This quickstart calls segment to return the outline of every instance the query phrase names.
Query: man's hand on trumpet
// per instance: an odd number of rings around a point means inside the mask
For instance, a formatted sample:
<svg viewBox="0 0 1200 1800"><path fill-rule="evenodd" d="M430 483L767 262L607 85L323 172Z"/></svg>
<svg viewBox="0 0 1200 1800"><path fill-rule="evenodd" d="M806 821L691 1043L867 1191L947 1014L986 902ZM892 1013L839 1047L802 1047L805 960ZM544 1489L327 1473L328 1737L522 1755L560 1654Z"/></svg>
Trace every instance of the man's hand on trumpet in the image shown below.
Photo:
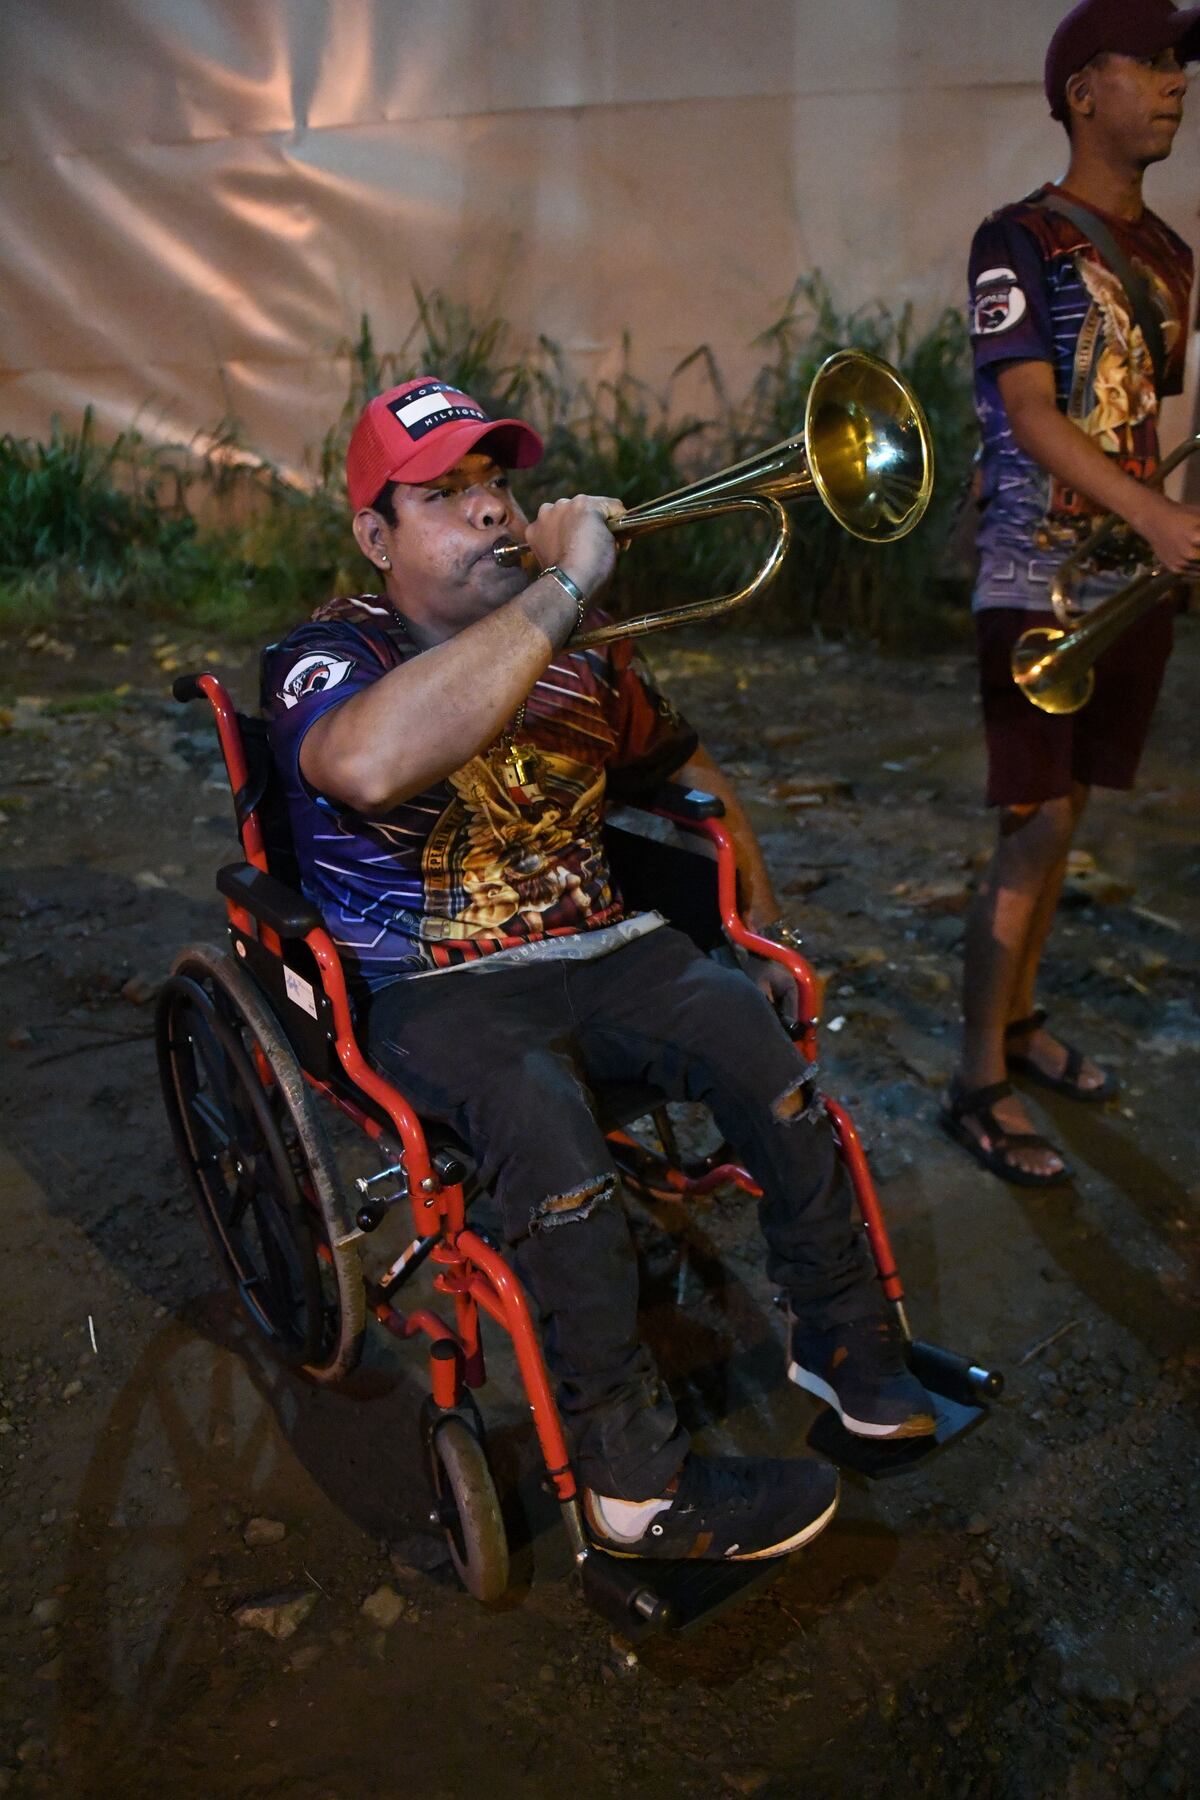
<svg viewBox="0 0 1200 1800"><path fill-rule="evenodd" d="M561 568L589 596L612 574L618 548L609 525L623 515L626 509L621 501L613 497L578 495L543 504L526 530L526 542L543 569L553 566Z"/></svg>
<svg viewBox="0 0 1200 1800"><path fill-rule="evenodd" d="M1182 575L1195 574L1200 568L1200 508L1174 501L1159 493L1152 492L1147 495L1146 513L1137 522L1137 529L1150 545L1157 561L1168 571Z"/></svg>

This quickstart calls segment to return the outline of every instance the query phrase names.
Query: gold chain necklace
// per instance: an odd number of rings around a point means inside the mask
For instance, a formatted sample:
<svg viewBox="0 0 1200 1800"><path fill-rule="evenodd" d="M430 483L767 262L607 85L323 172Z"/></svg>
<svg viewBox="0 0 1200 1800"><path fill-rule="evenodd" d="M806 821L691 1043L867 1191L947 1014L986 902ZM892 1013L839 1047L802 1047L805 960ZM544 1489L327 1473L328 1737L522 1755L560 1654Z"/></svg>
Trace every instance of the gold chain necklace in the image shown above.
<svg viewBox="0 0 1200 1800"><path fill-rule="evenodd" d="M501 767L507 786L511 789L523 789L528 783L537 763L537 753L533 745L519 743L518 738L525 725L527 700L523 699L516 711L511 724L501 733L497 746L502 755Z"/></svg>

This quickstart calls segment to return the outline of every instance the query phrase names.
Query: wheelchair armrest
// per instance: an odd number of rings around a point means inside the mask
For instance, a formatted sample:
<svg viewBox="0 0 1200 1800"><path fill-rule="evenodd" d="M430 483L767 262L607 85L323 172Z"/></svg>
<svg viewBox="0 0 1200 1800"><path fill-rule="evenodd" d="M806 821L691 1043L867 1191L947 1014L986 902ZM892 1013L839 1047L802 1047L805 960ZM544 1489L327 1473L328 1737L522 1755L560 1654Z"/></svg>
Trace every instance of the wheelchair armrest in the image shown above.
<svg viewBox="0 0 1200 1800"><path fill-rule="evenodd" d="M324 922L320 913L310 902L278 880L247 863L234 863L221 868L217 875L217 888L224 896L244 908L262 923L274 930L283 939L303 939L311 931L322 927Z"/></svg>
<svg viewBox="0 0 1200 1800"><path fill-rule="evenodd" d="M725 811L724 800L707 791L672 782L663 782L639 802L642 806L657 808L678 818L689 820L699 820L723 816Z"/></svg>

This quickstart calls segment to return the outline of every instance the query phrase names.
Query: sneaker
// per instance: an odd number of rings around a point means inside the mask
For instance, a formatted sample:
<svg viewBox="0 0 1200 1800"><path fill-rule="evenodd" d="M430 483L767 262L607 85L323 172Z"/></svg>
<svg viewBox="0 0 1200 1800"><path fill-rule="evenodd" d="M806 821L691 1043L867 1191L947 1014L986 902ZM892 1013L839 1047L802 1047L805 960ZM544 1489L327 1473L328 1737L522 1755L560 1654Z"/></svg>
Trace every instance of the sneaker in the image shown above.
<svg viewBox="0 0 1200 1800"><path fill-rule="evenodd" d="M611 1554L625 1558L757 1560L781 1556L813 1540L831 1520L838 1504L838 1473L829 1465L814 1459L710 1458L689 1455L671 1488L654 1510L646 1509L636 1521L629 1517L631 1509L586 1489L583 1501L584 1520L593 1545Z"/></svg>
<svg viewBox="0 0 1200 1800"><path fill-rule="evenodd" d="M848 1432L871 1438L904 1439L931 1435L937 1427L929 1395L906 1366L900 1329L889 1316L874 1315L824 1329L807 1328L789 1313L788 1376L792 1381L835 1409Z"/></svg>

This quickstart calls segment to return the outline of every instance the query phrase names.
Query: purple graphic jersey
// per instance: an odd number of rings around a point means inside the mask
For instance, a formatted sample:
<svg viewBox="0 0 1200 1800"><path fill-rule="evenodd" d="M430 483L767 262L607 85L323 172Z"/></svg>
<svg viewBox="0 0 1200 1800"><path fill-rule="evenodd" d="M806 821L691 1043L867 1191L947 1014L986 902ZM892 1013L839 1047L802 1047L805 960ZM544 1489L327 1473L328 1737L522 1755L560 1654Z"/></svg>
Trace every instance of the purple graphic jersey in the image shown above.
<svg viewBox="0 0 1200 1800"><path fill-rule="evenodd" d="M1158 466L1158 407L1151 357L1120 282L1072 222L1033 203L1043 198L1052 204L1056 189L1047 185L1028 199L993 213L975 234L970 257L970 329L974 354L976 407L982 436L979 547L981 563L974 606L1045 609L1055 570L1093 525L1098 509L1035 463L1015 442L999 390L996 374L1008 362L1042 361L1052 365L1059 408L1105 453L1136 479L1145 480ZM1143 279L1161 319L1166 358L1163 395L1182 390L1192 256L1183 240L1147 209L1136 225L1100 214L1119 246ZM1084 601L1126 581L1137 552L1126 548L1118 562L1090 579Z"/></svg>
<svg viewBox="0 0 1200 1800"><path fill-rule="evenodd" d="M659 691L627 642L557 655L527 697L517 759L498 744L486 747L450 776L375 817L367 817L311 789L299 769L300 744L314 721L419 652L387 600L369 596L334 602L263 655L262 701L286 797L304 892L317 905L342 955L352 989L375 989L406 974L430 972L551 938L602 929L623 918L622 905L610 876L601 833L602 805L610 772L625 784L653 784L680 769L696 746L697 736Z"/></svg>

